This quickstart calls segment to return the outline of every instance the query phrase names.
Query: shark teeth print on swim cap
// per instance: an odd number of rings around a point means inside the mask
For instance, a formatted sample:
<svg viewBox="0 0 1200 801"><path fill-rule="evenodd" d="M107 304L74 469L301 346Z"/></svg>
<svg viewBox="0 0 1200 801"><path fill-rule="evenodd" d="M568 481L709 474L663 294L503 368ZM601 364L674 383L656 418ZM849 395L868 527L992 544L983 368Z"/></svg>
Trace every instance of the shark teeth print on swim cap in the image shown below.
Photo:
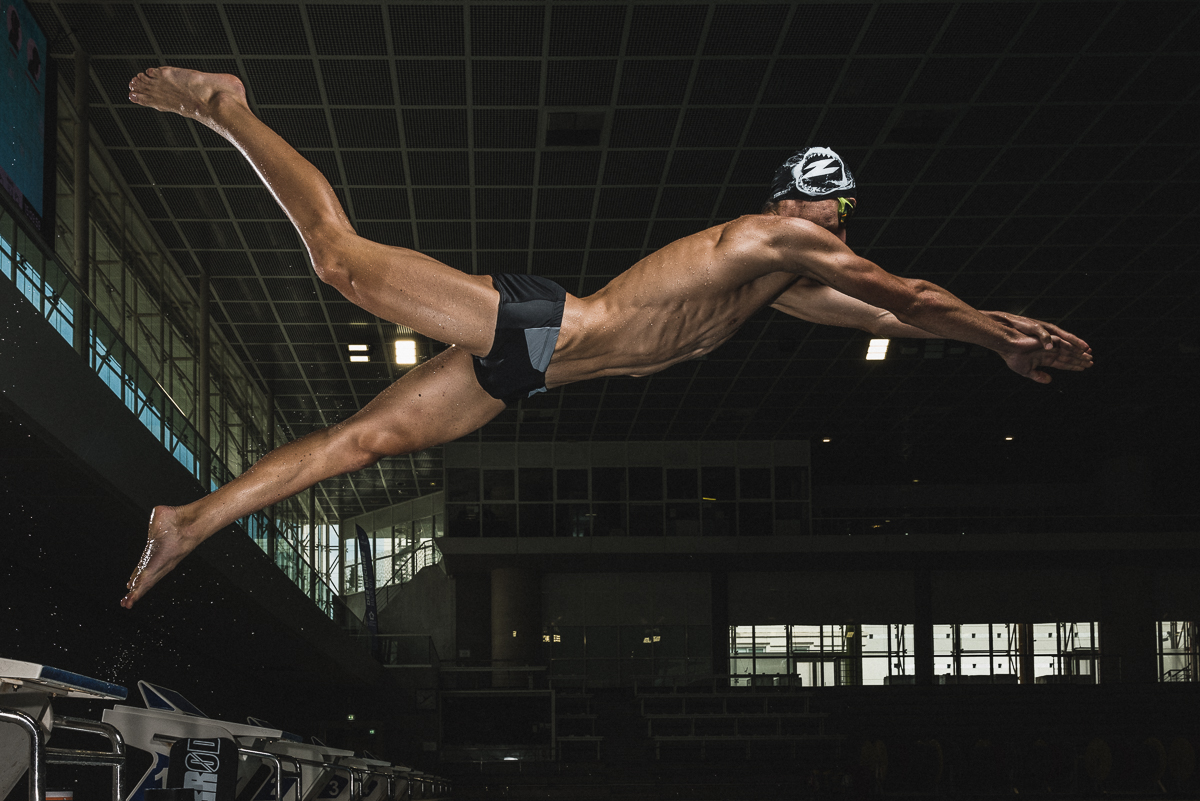
<svg viewBox="0 0 1200 801"><path fill-rule="evenodd" d="M839 155L830 149L823 147L810 147L793 155L777 169L772 184L771 201L777 201L790 197L801 199L821 199L843 195L855 189L855 183L852 175Z"/></svg>

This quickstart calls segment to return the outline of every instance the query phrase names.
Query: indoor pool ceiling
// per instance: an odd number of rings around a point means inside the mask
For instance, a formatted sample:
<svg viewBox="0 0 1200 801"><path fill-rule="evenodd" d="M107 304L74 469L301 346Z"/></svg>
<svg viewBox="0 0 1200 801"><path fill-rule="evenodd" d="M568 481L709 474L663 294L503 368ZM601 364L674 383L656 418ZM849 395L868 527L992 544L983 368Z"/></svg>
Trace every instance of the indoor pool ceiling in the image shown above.
<svg viewBox="0 0 1200 801"><path fill-rule="evenodd" d="M133 195L185 274L209 272L218 327L264 387L272 384L281 416L295 436L343 419L400 375L385 359L397 329L362 312L313 277L297 236L237 151L200 125L129 104L126 84L138 70L164 64L235 73L245 82L252 109L328 176L362 236L426 252L468 273L525 272L552 277L580 296L593 292L637 259L672 240L760 208L773 169L795 149L815 144L837 148L859 179L859 211L848 230L851 247L893 272L937 281L973 305L1055 320L1093 343L1099 367L1042 387L1015 376L995 357L948 343L896 342L886 362L865 362L868 334L809 325L767 310L708 358L677 365L649 379L607 379L574 385L513 406L480 433L483 441L834 438L868 445L897 437L1039 435L1075 426L1116 428L1194 399L1187 389L1197 372L1197 218L1200 4L1194 2L564 3L32 3L59 55L70 54L69 29L92 54L92 124ZM325 487L327 499L349 515L419 492L415 460L404 458ZM372 344L374 363L349 364L348 343Z"/></svg>

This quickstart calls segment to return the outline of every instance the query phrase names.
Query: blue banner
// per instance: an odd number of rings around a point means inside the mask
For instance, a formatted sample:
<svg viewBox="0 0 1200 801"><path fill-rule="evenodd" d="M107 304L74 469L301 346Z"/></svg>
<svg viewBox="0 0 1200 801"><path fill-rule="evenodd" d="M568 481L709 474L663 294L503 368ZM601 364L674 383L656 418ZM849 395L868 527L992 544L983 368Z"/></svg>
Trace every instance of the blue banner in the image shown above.
<svg viewBox="0 0 1200 801"><path fill-rule="evenodd" d="M365 621L370 637L372 654L376 653L376 644L375 639L378 634L376 595L376 585L373 548L367 534L361 526L356 526L356 530L360 553L366 605L365 612Z"/></svg>

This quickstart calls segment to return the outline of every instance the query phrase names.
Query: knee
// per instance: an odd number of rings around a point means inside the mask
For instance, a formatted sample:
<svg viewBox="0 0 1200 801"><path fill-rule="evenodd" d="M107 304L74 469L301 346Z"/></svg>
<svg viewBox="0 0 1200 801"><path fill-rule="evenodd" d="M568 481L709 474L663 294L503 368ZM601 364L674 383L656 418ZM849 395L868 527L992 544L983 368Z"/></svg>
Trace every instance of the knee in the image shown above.
<svg viewBox="0 0 1200 801"><path fill-rule="evenodd" d="M369 427L349 424L341 434L346 472L353 472L373 465L384 457L401 455L413 451L411 440L404 431L393 429L382 431Z"/></svg>

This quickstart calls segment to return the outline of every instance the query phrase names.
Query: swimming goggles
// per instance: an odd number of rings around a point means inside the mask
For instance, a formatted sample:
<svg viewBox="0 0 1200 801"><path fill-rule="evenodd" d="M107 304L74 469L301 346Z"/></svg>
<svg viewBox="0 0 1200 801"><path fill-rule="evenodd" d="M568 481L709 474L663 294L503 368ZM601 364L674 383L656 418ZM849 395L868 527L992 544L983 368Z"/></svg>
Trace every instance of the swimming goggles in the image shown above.
<svg viewBox="0 0 1200 801"><path fill-rule="evenodd" d="M838 220L840 225L845 225L855 212L856 204L856 200L852 198L838 197Z"/></svg>

